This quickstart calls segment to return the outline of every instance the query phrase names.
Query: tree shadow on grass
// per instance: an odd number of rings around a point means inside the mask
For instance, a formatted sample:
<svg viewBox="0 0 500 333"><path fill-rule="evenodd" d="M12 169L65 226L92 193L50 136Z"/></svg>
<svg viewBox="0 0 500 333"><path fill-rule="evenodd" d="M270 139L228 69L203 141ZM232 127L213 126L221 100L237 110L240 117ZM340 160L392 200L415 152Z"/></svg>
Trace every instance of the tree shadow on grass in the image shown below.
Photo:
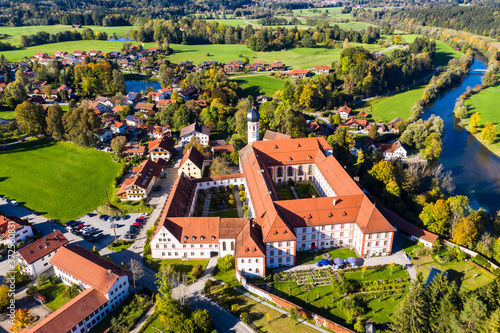
<svg viewBox="0 0 500 333"><path fill-rule="evenodd" d="M56 142L45 138L39 139L30 140L23 142L13 144L1 150L0 151L0 155L4 154L15 153L21 153L39 149L46 148L52 146L56 144Z"/></svg>

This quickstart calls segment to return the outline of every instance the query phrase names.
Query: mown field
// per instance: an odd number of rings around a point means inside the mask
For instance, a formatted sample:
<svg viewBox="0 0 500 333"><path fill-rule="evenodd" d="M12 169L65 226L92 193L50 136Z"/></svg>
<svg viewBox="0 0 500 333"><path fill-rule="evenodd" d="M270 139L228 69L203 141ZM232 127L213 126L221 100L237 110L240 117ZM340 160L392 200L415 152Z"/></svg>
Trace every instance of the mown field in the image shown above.
<svg viewBox="0 0 500 333"><path fill-rule="evenodd" d="M66 51L70 53L76 50L82 50L87 52L91 50L98 50L105 52L120 51L124 42L108 41L82 40L80 41L72 41L40 45L39 46L27 47L22 49L0 52L11 62L16 62L27 57L30 58L37 52L44 52L52 56L57 51ZM133 42L134 45L140 45L140 42Z"/></svg>
<svg viewBox="0 0 500 333"><path fill-rule="evenodd" d="M421 98L424 90L424 85L420 85L408 91L374 100L369 102L367 107L371 110L371 118L377 121L387 122L399 116L404 119L410 118L411 112L411 108L416 101Z"/></svg>
<svg viewBox="0 0 500 333"><path fill-rule="evenodd" d="M106 202L104 188L105 186L111 194L113 182L120 168L120 164L113 162L109 154L89 148L80 147L70 143L62 142L57 143L44 140L31 140L26 142L13 145L0 151L0 194L16 200L31 210L35 210L50 218L57 218L65 221L77 218L93 210Z"/></svg>
<svg viewBox="0 0 500 333"><path fill-rule="evenodd" d="M243 91L243 96L249 96L247 95L257 96L263 94L271 96L278 90L284 89L285 79L278 79L271 77L270 78L267 74L259 75L254 75L235 79L239 84L240 87Z"/></svg>
<svg viewBox="0 0 500 333"><path fill-rule="evenodd" d="M470 116L476 112L480 113L480 129L474 136L484 144L485 146L496 154L500 156L500 136L497 131L497 138L493 144L489 144L480 139L481 133L486 122L490 122L500 127L499 124L500 118L498 114L498 102L500 94L500 87L491 87L483 90L478 93L473 95L465 101L469 111L468 118L462 120L463 123L468 125L470 122Z"/></svg>
<svg viewBox="0 0 500 333"><path fill-rule="evenodd" d="M43 31L51 34L63 31L70 31L74 28L70 25L50 25L48 26L33 26L11 27L4 26L0 27L0 34L4 34L9 36L6 38L0 40L3 42L8 42L15 46L19 45L21 36L26 35L30 35L35 34L40 31ZM124 36L128 31L135 27L129 26L117 26L113 27L91 26L84 26L84 27L76 30L82 33L85 28L91 28L95 32L106 32L111 38L114 32L120 37Z"/></svg>

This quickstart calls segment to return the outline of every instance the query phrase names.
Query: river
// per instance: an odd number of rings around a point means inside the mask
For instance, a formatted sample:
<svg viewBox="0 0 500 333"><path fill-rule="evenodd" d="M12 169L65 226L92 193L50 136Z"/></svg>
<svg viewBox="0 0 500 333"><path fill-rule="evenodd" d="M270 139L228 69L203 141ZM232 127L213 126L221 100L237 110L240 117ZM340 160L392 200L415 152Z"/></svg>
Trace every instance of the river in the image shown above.
<svg viewBox="0 0 500 333"><path fill-rule="evenodd" d="M459 120L452 116L455 102L468 86L473 87L481 82L481 75L469 74L461 83L446 91L438 97L435 101L425 112L422 118L427 119L433 114L441 117L444 122L443 151L436 164L442 164L445 170L451 170L455 187L454 195L468 195L473 209L483 208L492 214L500 209L500 158L491 152L463 128L458 125ZM486 65L477 58L470 69L486 69Z"/></svg>

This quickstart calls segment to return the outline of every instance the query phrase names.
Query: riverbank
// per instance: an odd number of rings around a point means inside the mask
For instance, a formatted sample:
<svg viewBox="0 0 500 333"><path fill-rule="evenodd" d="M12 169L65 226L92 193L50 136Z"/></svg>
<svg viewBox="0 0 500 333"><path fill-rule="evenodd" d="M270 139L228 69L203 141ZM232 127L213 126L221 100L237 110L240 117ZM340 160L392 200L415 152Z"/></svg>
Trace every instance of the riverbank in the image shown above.
<svg viewBox="0 0 500 333"><path fill-rule="evenodd" d="M464 102L468 110L468 116L460 121L459 125L463 127L489 150L496 155L500 157L500 136L497 131L495 140L491 143L481 139L481 135L485 123L489 122L498 126L499 118L498 111L498 99L500 96L500 87L498 86L483 89L464 100ZM471 115L477 112L480 114L481 118L479 122L479 129L477 133L471 133L470 128Z"/></svg>

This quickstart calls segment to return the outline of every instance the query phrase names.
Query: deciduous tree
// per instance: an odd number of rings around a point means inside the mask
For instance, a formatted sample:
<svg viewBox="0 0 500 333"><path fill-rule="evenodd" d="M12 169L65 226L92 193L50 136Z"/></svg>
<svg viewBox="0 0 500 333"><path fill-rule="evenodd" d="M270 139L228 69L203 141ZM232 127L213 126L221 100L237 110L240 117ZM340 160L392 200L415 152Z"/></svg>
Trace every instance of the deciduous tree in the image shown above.
<svg viewBox="0 0 500 333"><path fill-rule="evenodd" d="M56 103L52 104L54 105L49 106L47 113L47 132L52 135L55 140L62 140L64 135L64 128L62 120L63 114L61 107Z"/></svg>
<svg viewBox="0 0 500 333"><path fill-rule="evenodd" d="M481 133L481 139L486 141L487 143L491 144L496 140L497 134L497 126L491 123L492 122L486 122L484 126L483 130Z"/></svg>
<svg viewBox="0 0 500 333"><path fill-rule="evenodd" d="M231 174L231 170L228 166L228 162L227 161L224 157L218 156L216 157L215 157L210 168L210 172L211 176L219 176Z"/></svg>
<svg viewBox="0 0 500 333"><path fill-rule="evenodd" d="M44 134L47 128L46 117L45 112L40 104L33 104L26 101L16 107L15 112L17 121L19 125L19 129L23 132L30 135L37 135Z"/></svg>
<svg viewBox="0 0 500 333"><path fill-rule="evenodd" d="M9 330L16 333L19 332L28 326L31 322L30 317L31 317L30 312L28 309L16 309L14 313L13 324L11 328Z"/></svg>
<svg viewBox="0 0 500 333"><path fill-rule="evenodd" d="M475 132L476 134L479 126L479 123L481 118L480 114L476 112L471 116L471 120L469 125L470 127L470 132L474 134Z"/></svg>
<svg viewBox="0 0 500 333"><path fill-rule="evenodd" d="M466 217L462 217L455 226L453 233L453 242L454 242L460 245L470 246L477 240L478 230L476 225L473 221Z"/></svg>
<svg viewBox="0 0 500 333"><path fill-rule="evenodd" d="M111 147L116 154L120 154L122 151L127 142L127 140L125 136L117 136L111 140Z"/></svg>

